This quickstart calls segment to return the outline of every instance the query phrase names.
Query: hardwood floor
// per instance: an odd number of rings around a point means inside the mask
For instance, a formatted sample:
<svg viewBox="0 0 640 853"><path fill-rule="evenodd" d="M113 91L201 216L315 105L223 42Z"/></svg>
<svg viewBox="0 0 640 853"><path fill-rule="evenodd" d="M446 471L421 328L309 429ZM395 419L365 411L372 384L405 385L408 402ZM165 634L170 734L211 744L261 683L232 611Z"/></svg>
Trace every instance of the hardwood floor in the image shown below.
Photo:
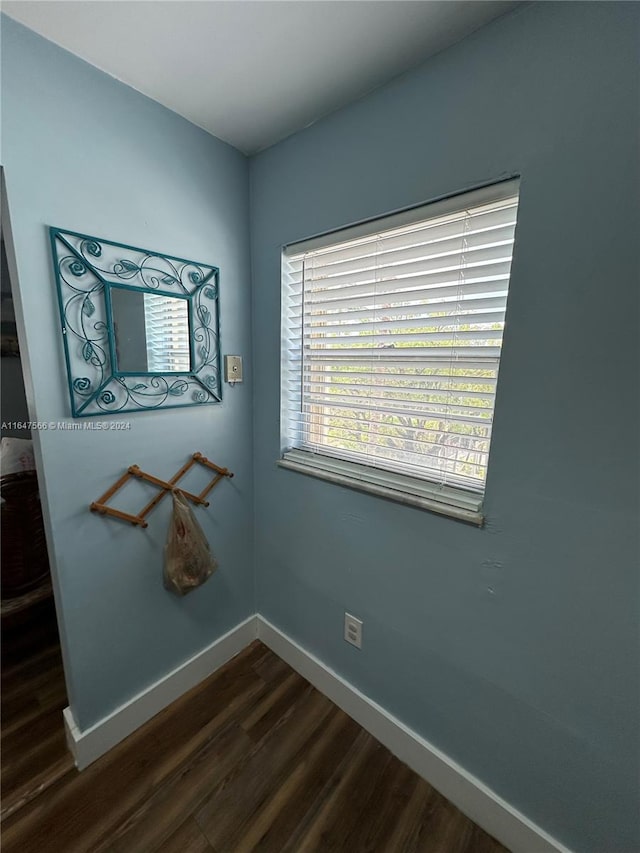
<svg viewBox="0 0 640 853"><path fill-rule="evenodd" d="M241 853L254 850L297 853L336 851L368 853L504 853L504 848L480 829L263 645L256 642L207 680L164 711L81 774L69 767L50 787L16 809L2 824L2 853L156 853Z"/></svg>
<svg viewBox="0 0 640 853"><path fill-rule="evenodd" d="M2 798L0 814L3 820L73 768L73 761L67 749L62 722L62 709L68 705L53 601L49 598L32 608L19 619L2 617L1 729L1 784Z"/></svg>

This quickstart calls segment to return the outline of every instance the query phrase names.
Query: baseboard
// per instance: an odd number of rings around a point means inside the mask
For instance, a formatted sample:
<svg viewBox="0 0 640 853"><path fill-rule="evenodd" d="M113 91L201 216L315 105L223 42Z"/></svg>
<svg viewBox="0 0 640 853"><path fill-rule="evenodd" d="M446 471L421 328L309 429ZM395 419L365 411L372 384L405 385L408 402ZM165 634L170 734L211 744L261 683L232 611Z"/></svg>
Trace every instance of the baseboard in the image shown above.
<svg viewBox="0 0 640 853"><path fill-rule="evenodd" d="M454 804L465 814L514 853L571 853L568 849L553 838L470 773L349 683L263 617L257 614L257 636L262 642L325 695Z"/></svg>
<svg viewBox="0 0 640 853"><path fill-rule="evenodd" d="M79 729L69 707L63 711L68 746L80 771L85 768L186 692L194 687L256 639L257 633L257 616L252 615L168 674L86 730Z"/></svg>

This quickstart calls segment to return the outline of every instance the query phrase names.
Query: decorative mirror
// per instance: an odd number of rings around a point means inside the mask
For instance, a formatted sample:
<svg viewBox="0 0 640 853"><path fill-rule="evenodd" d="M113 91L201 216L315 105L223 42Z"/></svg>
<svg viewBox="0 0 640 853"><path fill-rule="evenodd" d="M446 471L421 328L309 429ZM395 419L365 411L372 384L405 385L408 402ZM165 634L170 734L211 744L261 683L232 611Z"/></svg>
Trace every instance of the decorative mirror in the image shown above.
<svg viewBox="0 0 640 853"><path fill-rule="evenodd" d="M73 417L89 416L221 402L218 301L219 271L216 267L73 232L49 228L58 292Z"/></svg>

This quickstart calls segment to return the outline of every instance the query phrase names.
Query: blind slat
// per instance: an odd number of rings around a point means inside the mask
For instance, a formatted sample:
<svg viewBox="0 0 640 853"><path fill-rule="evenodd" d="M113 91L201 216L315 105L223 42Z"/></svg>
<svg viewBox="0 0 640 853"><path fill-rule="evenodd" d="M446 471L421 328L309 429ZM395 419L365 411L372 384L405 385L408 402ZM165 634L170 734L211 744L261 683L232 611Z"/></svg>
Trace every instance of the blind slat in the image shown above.
<svg viewBox="0 0 640 853"><path fill-rule="evenodd" d="M438 433L438 440L428 441L424 439L396 437L373 430L365 431L347 427L340 428L339 435L327 436L326 430L318 429L312 424L309 429L309 435L318 437L318 444L329 443L329 446L338 446L340 442L361 446L361 452L371 447L386 447L391 450L395 449L392 442L401 443L403 447L410 446L415 453L429 453L433 455L436 451L456 451L462 455L474 453L483 457L484 461L477 464L486 464L489 450L489 439L470 437L474 441L484 443L484 447L465 447L457 443L459 436L449 434L440 434L450 441L441 441ZM367 437L367 442L362 437L363 435ZM342 434L347 434L346 439Z"/></svg>
<svg viewBox="0 0 640 853"><path fill-rule="evenodd" d="M332 338L318 338L304 337L305 348L311 348L318 352L351 352L360 348L366 343L375 345L375 350L401 348L408 343L422 343L421 349L448 349L455 348L455 341L465 342L469 348L485 346L487 341L493 341L495 346L499 346L499 341L502 335L502 330L488 330L462 331L458 329L456 331L434 332L396 332L387 336L383 331L379 334L346 334ZM414 350L419 348L410 347Z"/></svg>
<svg viewBox="0 0 640 853"><path fill-rule="evenodd" d="M504 318L504 311L465 312L461 311L444 311L445 306L436 306L440 308L440 314L418 314L408 311L406 317L393 317L375 316L377 312L370 312L369 316L352 317L346 313L339 323L332 321L324 323L319 320L304 324L304 338L320 341L324 340L331 341L334 335L341 337L348 334L357 336L364 331L379 330L383 334L393 335L396 330L424 327L426 337L434 328L450 327L459 328L466 325L471 326L498 324L502 325Z"/></svg>
<svg viewBox="0 0 640 853"><path fill-rule="evenodd" d="M502 317L506 306L506 293L497 296L492 294L485 297L457 299L455 295L450 293L447 299L416 300L404 301L399 306L387 306L374 303L368 306L355 302L349 305L326 306L323 310L314 311L308 305L305 315L311 325L324 321L332 322L337 319L366 320L374 313L381 315L386 319L396 317L414 316L423 319L438 311L451 311L459 307L461 312L469 312L502 309ZM300 306L300 312L290 312L291 329L301 326L302 315Z"/></svg>
<svg viewBox="0 0 640 853"><path fill-rule="evenodd" d="M454 253L459 254L463 240L465 251L473 251L491 246L512 243L515 228L513 219L510 214L504 223L496 224L487 224L464 231L462 222L444 231L434 233L427 230L415 232L409 237L390 239L380 238L375 241L376 256L384 256L385 262L389 263L397 259ZM327 270L327 274L355 269L360 265L373 262L370 243L345 252L320 255L315 259L314 269L321 268ZM298 268L292 267L291 274L299 273L303 267L301 263Z"/></svg>
<svg viewBox="0 0 640 853"><path fill-rule="evenodd" d="M391 288L394 283L404 286L411 284L416 285L416 281L420 278L420 284L429 277L439 276L446 280L485 280L508 276L511 262L509 256L500 256L493 260L466 264L461 257L456 263L446 259L425 259L387 267L376 267L353 273L341 274L327 278L306 279L305 284L305 293L316 295L335 292L338 288L342 289L360 284L375 283L376 287ZM306 281L313 282L307 286Z"/></svg>
<svg viewBox="0 0 640 853"><path fill-rule="evenodd" d="M466 362L477 357L479 362L498 361L501 347L495 346L472 347L468 346L449 346L416 348L412 347L392 348L377 348L365 347L347 350L346 354L336 350L305 351L305 359L307 363L338 363L347 361L353 364L373 364L381 362L385 365L396 365L400 364L425 366L450 362L454 367L456 361ZM303 353L299 342L297 348L287 350L288 357L294 359Z"/></svg>
<svg viewBox="0 0 640 853"><path fill-rule="evenodd" d="M357 300L361 303L368 300L380 305L385 297L393 293L393 298L390 302L400 301L404 303L419 300L429 301L438 298L450 298L480 293L488 295L506 295L508 286L508 275L490 279L482 278L476 281L465 280L464 289L460 290L460 275L450 275L447 280L422 280L419 276L392 282L373 282L348 288L340 288L326 292L316 299L307 293L304 300L305 310L317 305L321 311L326 304L328 311L343 303L348 304ZM297 316L302 306L301 293L290 287L285 292L288 298L287 306L291 316Z"/></svg>
<svg viewBox="0 0 640 853"><path fill-rule="evenodd" d="M466 428L465 424L447 423L445 428L440 429L425 427L426 428L410 427L406 428L407 438L413 441L431 443L429 436L435 437L438 442L447 438L451 439L452 446L461 436L476 441L490 441L491 433L490 426L486 424L486 431L483 435L459 432L461 428ZM358 436L367 431L371 434L379 435L386 438L391 437L388 431L392 428L390 425L373 422L363 426L361 420L354 424L355 419L344 418L345 424L335 429ZM299 429L304 431L308 436L315 435L322 436L326 440L328 427L323 421L299 425ZM452 429L454 425L458 429ZM406 433L404 429L402 435Z"/></svg>
<svg viewBox="0 0 640 853"><path fill-rule="evenodd" d="M472 246L465 237L461 236L455 240L433 246L418 246L387 252L376 252L375 256L347 261L337 264L326 265L322 263L315 263L306 270L306 281L316 283L322 281L329 283L340 280L346 275L351 275L368 272L375 272L378 278L383 278L390 274L403 274L407 271L415 271L416 264L425 264L445 269L451 267L473 267L496 261L500 256L510 258L513 237L492 244L485 242Z"/></svg>
<svg viewBox="0 0 640 853"><path fill-rule="evenodd" d="M406 413L400 413L385 411L371 411L364 406L359 409L344 406L339 408L337 413L332 413L328 410L335 407L326 406L322 412L319 406L316 413L301 412L296 409L285 410L284 414L289 416L290 425L301 424L307 424L318 421L326 421L330 424L345 420L356 420L361 423L383 423L379 418L386 417L390 419L383 424L390 427L399 427L403 429L436 429L425 425L429 423L438 423L442 426L436 428L441 430L448 424L456 424L462 429L469 427L485 428L491 425L491 418L481 418L453 411L421 413L415 419L421 421L421 426L416 426L400 421L400 417L412 417Z"/></svg>
<svg viewBox="0 0 640 853"><path fill-rule="evenodd" d="M402 399L402 397L393 395L411 395L415 397L419 395L427 402L433 397L445 395L448 399L455 398L474 398L492 401L494 397L494 391L486 391L459 389L452 388L449 382L439 383L441 387L433 388L422 386L401 386L362 382L357 385L346 383L336 383L335 379L314 378L304 380L306 393L310 395L318 391L322 392L325 387L333 389L343 389L353 395L358 394L359 399L365 398L370 401L372 393L376 398L381 394L387 395L382 399Z"/></svg>

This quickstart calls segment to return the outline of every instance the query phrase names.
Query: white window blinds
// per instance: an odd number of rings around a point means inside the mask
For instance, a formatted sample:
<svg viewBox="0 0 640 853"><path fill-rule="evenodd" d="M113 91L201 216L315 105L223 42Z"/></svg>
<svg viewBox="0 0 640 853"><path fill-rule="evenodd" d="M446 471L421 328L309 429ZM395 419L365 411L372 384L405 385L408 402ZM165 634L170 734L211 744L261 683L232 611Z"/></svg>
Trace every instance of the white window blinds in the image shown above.
<svg viewBox="0 0 640 853"><path fill-rule="evenodd" d="M153 372L190 372L190 343L189 334L188 303L187 299L144 293L144 308L148 371Z"/></svg>
<svg viewBox="0 0 640 853"><path fill-rule="evenodd" d="M476 492L484 492L518 202L518 182L511 181L301 244L288 247L283 254L283 298L282 437L285 450L296 448Z"/></svg>

